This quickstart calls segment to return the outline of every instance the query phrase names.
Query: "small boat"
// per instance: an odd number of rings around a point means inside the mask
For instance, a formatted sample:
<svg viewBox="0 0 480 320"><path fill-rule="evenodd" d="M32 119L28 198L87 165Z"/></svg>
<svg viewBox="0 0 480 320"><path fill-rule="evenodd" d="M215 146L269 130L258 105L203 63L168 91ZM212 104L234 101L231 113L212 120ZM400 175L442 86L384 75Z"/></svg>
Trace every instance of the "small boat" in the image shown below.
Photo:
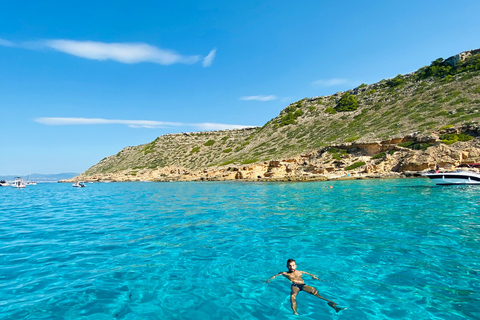
<svg viewBox="0 0 480 320"><path fill-rule="evenodd" d="M12 185L11 186L15 188L25 188L26 185L25 184L20 177L17 177L14 181Z"/></svg>
<svg viewBox="0 0 480 320"><path fill-rule="evenodd" d="M474 172L468 171L458 171L454 172L444 172L424 173L423 175L427 177L432 180L435 184L440 185L480 185L480 174Z"/></svg>
<svg viewBox="0 0 480 320"><path fill-rule="evenodd" d="M0 186L10 186L10 184L4 180L0 180Z"/></svg>
<svg viewBox="0 0 480 320"><path fill-rule="evenodd" d="M35 181L31 181L30 178L30 172L28 175L27 181L24 183L27 185L36 185L36 182Z"/></svg>
<svg viewBox="0 0 480 320"><path fill-rule="evenodd" d="M76 182L71 186L76 187L86 187L86 184L82 181L77 181L79 182Z"/></svg>

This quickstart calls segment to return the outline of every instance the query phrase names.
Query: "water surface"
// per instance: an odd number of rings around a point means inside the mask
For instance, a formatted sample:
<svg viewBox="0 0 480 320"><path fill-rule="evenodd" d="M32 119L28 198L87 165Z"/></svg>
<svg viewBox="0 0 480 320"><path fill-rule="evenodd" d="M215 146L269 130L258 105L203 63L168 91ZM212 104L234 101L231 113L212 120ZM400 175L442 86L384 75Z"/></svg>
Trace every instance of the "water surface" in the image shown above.
<svg viewBox="0 0 480 320"><path fill-rule="evenodd" d="M87 188L74 188L69 184L39 184L22 190L0 187L0 319L357 319L480 319L480 187L438 187L425 179L399 179L302 183L241 183L237 182L169 183L129 183L87 184ZM298 268L315 274L326 282L305 278L306 283L315 286L323 296L349 308L337 314L320 299L301 292L297 299L299 316L293 316L290 308L288 280L278 277L269 284L263 284L267 278L285 269L287 258L296 258Z"/></svg>

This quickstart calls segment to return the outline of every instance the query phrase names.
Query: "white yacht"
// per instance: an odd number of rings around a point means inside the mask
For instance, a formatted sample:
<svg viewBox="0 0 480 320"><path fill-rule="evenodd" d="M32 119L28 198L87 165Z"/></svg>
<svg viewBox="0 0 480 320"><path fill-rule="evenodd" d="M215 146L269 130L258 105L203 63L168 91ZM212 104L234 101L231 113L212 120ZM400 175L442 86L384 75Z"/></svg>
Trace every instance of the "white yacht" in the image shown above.
<svg viewBox="0 0 480 320"><path fill-rule="evenodd" d="M82 181L78 181L76 182L71 186L76 187L86 187L86 184Z"/></svg>
<svg viewBox="0 0 480 320"><path fill-rule="evenodd" d="M0 180L0 186L10 186L10 184L4 180Z"/></svg>
<svg viewBox="0 0 480 320"><path fill-rule="evenodd" d="M422 174L432 180L435 184L440 185L480 185L480 174L475 172L467 171L458 171L454 172L444 172L426 173Z"/></svg>
<svg viewBox="0 0 480 320"><path fill-rule="evenodd" d="M15 188L25 188L26 185L25 184L20 177L17 177L14 181L12 185L11 186Z"/></svg>

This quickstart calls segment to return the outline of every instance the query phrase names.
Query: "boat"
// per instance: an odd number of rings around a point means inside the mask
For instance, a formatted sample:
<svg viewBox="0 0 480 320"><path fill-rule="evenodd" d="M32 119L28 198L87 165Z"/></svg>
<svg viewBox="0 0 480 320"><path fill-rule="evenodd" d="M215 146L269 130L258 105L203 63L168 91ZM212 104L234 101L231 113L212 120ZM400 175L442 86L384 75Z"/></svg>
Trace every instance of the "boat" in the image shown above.
<svg viewBox="0 0 480 320"><path fill-rule="evenodd" d="M0 186L10 186L10 184L4 180L0 180Z"/></svg>
<svg viewBox="0 0 480 320"><path fill-rule="evenodd" d="M35 181L31 181L30 178L30 172L28 175L27 181L24 183L27 185L36 185L36 182Z"/></svg>
<svg viewBox="0 0 480 320"><path fill-rule="evenodd" d="M20 177L17 177L14 181L12 185L11 186L15 188L25 188L26 185L25 184Z"/></svg>
<svg viewBox="0 0 480 320"><path fill-rule="evenodd" d="M424 173L423 176L425 176L432 180L435 184L440 185L480 185L480 174L475 172L467 171L457 171L453 172L432 172Z"/></svg>
<svg viewBox="0 0 480 320"><path fill-rule="evenodd" d="M79 182L76 182L71 186L76 187L86 187L86 184L82 181L77 181Z"/></svg>

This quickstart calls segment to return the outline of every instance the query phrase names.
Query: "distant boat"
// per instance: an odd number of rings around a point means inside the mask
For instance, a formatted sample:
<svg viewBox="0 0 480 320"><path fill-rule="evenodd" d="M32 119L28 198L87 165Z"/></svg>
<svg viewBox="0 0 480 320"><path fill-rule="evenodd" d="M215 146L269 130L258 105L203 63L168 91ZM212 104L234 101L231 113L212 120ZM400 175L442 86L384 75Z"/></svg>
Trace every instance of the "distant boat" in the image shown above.
<svg viewBox="0 0 480 320"><path fill-rule="evenodd" d="M10 186L10 184L4 180L0 180L0 186Z"/></svg>
<svg viewBox="0 0 480 320"><path fill-rule="evenodd" d="M17 177L11 186L15 188L25 188L26 185L25 184L20 177Z"/></svg>
<svg viewBox="0 0 480 320"><path fill-rule="evenodd" d="M468 171L458 171L454 172L442 172L428 173L422 174L432 180L435 184L440 185L480 185L480 174Z"/></svg>
<svg viewBox="0 0 480 320"><path fill-rule="evenodd" d="M76 187L81 187L79 188L83 187L86 187L86 185L83 181L80 181L76 182L71 186Z"/></svg>
<svg viewBox="0 0 480 320"><path fill-rule="evenodd" d="M30 172L28 175L28 178L26 182L24 183L27 185L36 185L36 182L32 181L30 181Z"/></svg>

